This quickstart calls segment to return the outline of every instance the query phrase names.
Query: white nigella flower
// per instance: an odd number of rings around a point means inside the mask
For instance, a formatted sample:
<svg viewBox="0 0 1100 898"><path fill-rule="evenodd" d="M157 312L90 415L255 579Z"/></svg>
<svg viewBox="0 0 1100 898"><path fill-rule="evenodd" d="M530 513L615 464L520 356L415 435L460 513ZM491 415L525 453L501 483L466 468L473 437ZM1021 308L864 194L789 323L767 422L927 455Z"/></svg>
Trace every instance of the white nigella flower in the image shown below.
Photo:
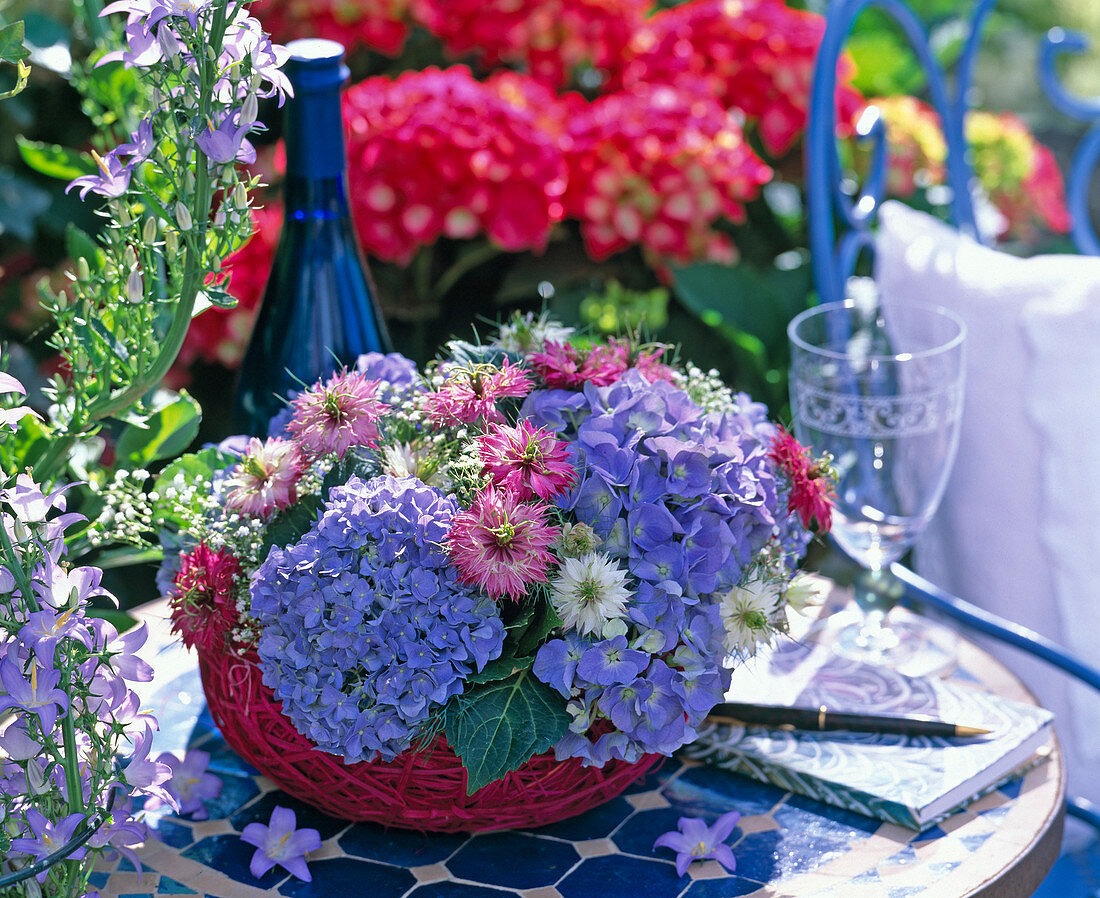
<svg viewBox="0 0 1100 898"><path fill-rule="evenodd" d="M791 580L787 587L785 594L786 604L790 609L800 612L808 607L821 605L828 590L828 585L824 580L800 573Z"/></svg>
<svg viewBox="0 0 1100 898"><path fill-rule="evenodd" d="M558 575L550 583L552 604L567 628L573 628L583 634L600 634L605 624L624 615L631 593L626 584L627 574L616 562L604 553L591 552L576 558L564 558Z"/></svg>
<svg viewBox="0 0 1100 898"><path fill-rule="evenodd" d="M567 327L552 319L544 312L537 318L529 312L524 315L516 315L508 322L500 326L496 343L500 348L512 353L543 351L548 342L563 344L567 342L575 329L571 327Z"/></svg>
<svg viewBox="0 0 1100 898"><path fill-rule="evenodd" d="M397 478L416 477L428 485L442 489L450 489L450 480L433 465L430 451L414 448L408 442L384 446L381 461L383 472Z"/></svg>
<svg viewBox="0 0 1100 898"><path fill-rule="evenodd" d="M774 581L754 579L735 587L720 598L720 612L726 633L725 645L730 652L744 656L752 656L760 639L769 631L769 620L781 601L778 585Z"/></svg>

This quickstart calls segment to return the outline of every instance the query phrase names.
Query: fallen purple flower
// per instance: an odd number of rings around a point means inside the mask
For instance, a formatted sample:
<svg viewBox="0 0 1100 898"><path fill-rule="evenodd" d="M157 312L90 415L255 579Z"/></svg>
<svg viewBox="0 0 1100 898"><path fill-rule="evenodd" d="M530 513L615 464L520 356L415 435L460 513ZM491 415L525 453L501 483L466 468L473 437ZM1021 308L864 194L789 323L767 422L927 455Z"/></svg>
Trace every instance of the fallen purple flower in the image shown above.
<svg viewBox="0 0 1100 898"><path fill-rule="evenodd" d="M296 819L294 811L277 805L273 810L268 825L256 822L248 824L241 833L241 840L257 847L250 864L250 872L258 879L277 864L302 881L310 882L312 878L305 860L305 855L321 846L320 834L314 829L295 829Z"/></svg>
<svg viewBox="0 0 1100 898"><path fill-rule="evenodd" d="M164 787L177 801L179 814L192 814L193 819L198 820L206 819L208 814L203 804L203 799L214 799L220 795L222 787L221 779L207 770L210 759L209 753L201 750L193 749L186 752L182 761L170 752L165 752L158 756L157 761L166 765L172 770L172 778L164 783Z"/></svg>
<svg viewBox="0 0 1100 898"><path fill-rule="evenodd" d="M732 811L723 815L709 828L702 819L682 817L678 822L678 831L668 831L657 838L653 848L666 847L676 852L676 869L679 876L684 875L693 860L714 859L732 873L737 866L732 850L725 842L740 819L740 812Z"/></svg>

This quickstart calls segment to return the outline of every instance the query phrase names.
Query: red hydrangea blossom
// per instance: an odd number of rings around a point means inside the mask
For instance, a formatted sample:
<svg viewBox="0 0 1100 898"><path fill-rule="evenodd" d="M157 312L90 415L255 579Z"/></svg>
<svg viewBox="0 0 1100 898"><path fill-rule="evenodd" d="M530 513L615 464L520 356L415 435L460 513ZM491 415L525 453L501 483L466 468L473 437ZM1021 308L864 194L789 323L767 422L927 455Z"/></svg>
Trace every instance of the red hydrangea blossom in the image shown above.
<svg viewBox="0 0 1100 898"><path fill-rule="evenodd" d="M780 468L789 480L788 513L798 513L804 526L808 528L815 518L821 531L827 532L831 526L833 483L827 466L813 459L808 449L804 447L784 427L779 427L770 449L769 456Z"/></svg>
<svg viewBox="0 0 1100 898"><path fill-rule="evenodd" d="M629 48L624 77L626 87L644 82L678 84L713 94L725 107L740 110L757 128L767 151L777 157L787 152L805 128L815 54L824 34L824 20L820 15L787 7L781 0L692 0L656 13L636 35ZM837 100L840 121L851 123L861 104L860 95L850 84L855 68L846 55L839 61Z"/></svg>
<svg viewBox="0 0 1100 898"><path fill-rule="evenodd" d="M433 68L405 73L395 79L383 76L368 78L344 94L344 114L347 125L351 197L360 240L367 251L380 259L407 264L419 248L432 243L441 236L468 239L484 231L504 251L543 250L553 225L563 217L561 197L565 187L565 165L555 140L539 126L532 110L511 103L495 89L474 79L466 67L457 66L444 70Z"/></svg>
<svg viewBox="0 0 1100 898"><path fill-rule="evenodd" d="M181 568L174 579L171 597L171 618L173 631L179 633L188 648L198 647L206 652L225 647L232 631L239 621L235 604L234 589L236 577L241 573L240 561L227 550L215 550L201 542L192 552L181 553Z"/></svg>
<svg viewBox="0 0 1100 898"><path fill-rule="evenodd" d="M653 5L651 0L448 0L414 0L414 16L430 31L440 39L449 53L458 58L473 53L485 66L494 67L503 63L521 66L535 78L554 87L568 86L578 68L593 67L612 83L617 83L626 46Z"/></svg>
<svg viewBox="0 0 1100 898"><path fill-rule="evenodd" d="M744 217L744 204L756 197L773 174L745 142L738 119L715 100L665 85L637 87L602 97L577 112L570 122L563 143L570 174L565 200L568 215L579 220L587 252L597 262L636 243L659 259L685 263L700 260L733 262L736 254L730 239L711 226L721 217L740 222Z"/></svg>
<svg viewBox="0 0 1100 898"><path fill-rule="evenodd" d="M265 0L256 4L253 11L276 42L285 43L296 38L317 37L333 40L350 47L360 44L394 57L401 52L409 32L408 10L409 0Z"/></svg>
<svg viewBox="0 0 1100 898"><path fill-rule="evenodd" d="M525 593L530 583L548 581L547 571L554 560L550 550L560 536L560 528L546 523L549 506L541 502L522 504L515 494L489 486L476 496L470 508L455 516L447 540L447 546L460 577L465 582L476 585L495 598L510 597L516 600Z"/></svg>
<svg viewBox="0 0 1100 898"><path fill-rule="evenodd" d="M523 418L516 427L501 424L492 426L478 440L479 455L484 465L484 470L498 487L513 494L522 501L534 498L549 500L565 492L576 478L576 470L571 460L568 444L557 439L553 433L533 426L529 420Z"/></svg>

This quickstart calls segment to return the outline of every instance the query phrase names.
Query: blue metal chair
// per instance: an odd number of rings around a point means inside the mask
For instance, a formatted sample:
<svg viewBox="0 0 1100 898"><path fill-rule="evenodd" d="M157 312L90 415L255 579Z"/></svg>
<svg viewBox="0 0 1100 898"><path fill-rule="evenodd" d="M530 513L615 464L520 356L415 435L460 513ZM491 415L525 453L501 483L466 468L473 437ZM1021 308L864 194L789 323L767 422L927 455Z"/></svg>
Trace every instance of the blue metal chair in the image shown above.
<svg viewBox="0 0 1100 898"><path fill-rule="evenodd" d="M968 91L983 29L996 0L979 0L973 12L969 34L950 81L933 54L925 26L902 0L832 0L826 14L826 28L815 66L805 156L811 259L816 290L822 302L842 300L847 279L854 273L861 255L873 250L875 220L885 194L887 157L884 124L871 108L858 124L856 137L871 144L869 173L856 193L846 192L836 135L838 123L834 99L837 83L837 63L859 14L873 6L889 15L905 35L927 75L927 98L940 116L947 147L946 176L951 193L950 212L956 227L980 241L972 195L973 174L968 161L964 129ZM890 568L905 589L902 603L921 611L931 611L1029 653L1100 692L1100 671L1045 637L945 592L899 563ZM1061 53L1081 53L1087 45L1083 37L1056 29L1047 35L1040 56L1042 84L1053 105L1067 115L1092 124L1078 147L1067 177L1068 204L1073 218L1072 238L1081 253L1100 256L1100 246L1087 209L1088 185L1100 156L1100 101L1084 101L1067 94L1055 75L1055 59ZM1067 812L1100 830L1100 809L1085 799L1069 799Z"/></svg>

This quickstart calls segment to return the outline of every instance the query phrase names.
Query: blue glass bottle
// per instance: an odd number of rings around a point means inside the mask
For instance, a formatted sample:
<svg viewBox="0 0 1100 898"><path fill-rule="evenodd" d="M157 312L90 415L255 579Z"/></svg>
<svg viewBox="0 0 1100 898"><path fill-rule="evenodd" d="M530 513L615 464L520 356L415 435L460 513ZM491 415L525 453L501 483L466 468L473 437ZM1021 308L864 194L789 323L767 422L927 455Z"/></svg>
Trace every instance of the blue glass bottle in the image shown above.
<svg viewBox="0 0 1100 898"><path fill-rule="evenodd" d="M347 199L346 160L339 93L348 76L340 43L317 39L291 41L286 71L295 93L286 105L286 142L285 221L253 333L242 364L235 404L235 424L242 432L265 437L270 419L285 407L285 398L368 351L392 351L373 285L355 234Z"/></svg>

